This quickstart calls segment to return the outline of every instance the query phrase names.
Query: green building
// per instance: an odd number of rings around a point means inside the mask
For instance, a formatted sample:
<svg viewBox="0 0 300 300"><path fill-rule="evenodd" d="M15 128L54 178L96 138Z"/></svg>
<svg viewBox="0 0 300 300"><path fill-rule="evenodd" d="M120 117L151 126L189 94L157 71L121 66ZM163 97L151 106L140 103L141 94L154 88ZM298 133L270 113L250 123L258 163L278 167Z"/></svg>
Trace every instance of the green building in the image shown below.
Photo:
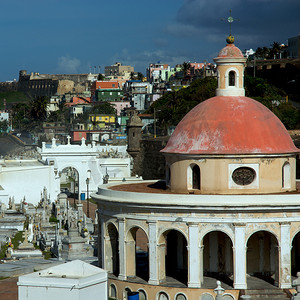
<svg viewBox="0 0 300 300"><path fill-rule="evenodd" d="M115 101L119 101L123 98L124 94L122 90L120 89L97 89L95 93L95 97L96 101L104 102L105 101L110 102Z"/></svg>

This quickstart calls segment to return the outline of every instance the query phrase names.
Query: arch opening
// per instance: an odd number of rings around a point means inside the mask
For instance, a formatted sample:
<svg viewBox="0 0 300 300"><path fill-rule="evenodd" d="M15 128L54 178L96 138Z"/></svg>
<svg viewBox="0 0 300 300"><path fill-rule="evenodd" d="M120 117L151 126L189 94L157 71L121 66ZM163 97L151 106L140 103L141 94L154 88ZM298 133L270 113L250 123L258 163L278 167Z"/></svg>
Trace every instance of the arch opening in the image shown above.
<svg viewBox="0 0 300 300"><path fill-rule="evenodd" d="M185 236L180 232L173 229L164 233L164 241L161 248L165 251L160 255L164 255L165 271L165 277L169 277L187 286L188 276L188 263L187 242Z"/></svg>
<svg viewBox="0 0 300 300"><path fill-rule="evenodd" d="M299 272L300 270L300 232L298 232L293 239L292 243L291 258L291 270L292 276L298 277L297 276L297 272Z"/></svg>
<svg viewBox="0 0 300 300"><path fill-rule="evenodd" d="M111 273L117 277L118 277L119 273L119 237L118 232L115 226L111 223L107 225L107 236L108 236L106 248L106 258L107 256L106 265L106 269Z"/></svg>
<svg viewBox="0 0 300 300"><path fill-rule="evenodd" d="M148 240L147 236L143 229L135 227L130 229L127 235L126 244L126 250L127 276L138 277L148 282L149 276L149 259Z"/></svg>
<svg viewBox="0 0 300 300"><path fill-rule="evenodd" d="M61 174L60 179L60 191L66 194L68 198L73 198L73 202L74 208L76 203L76 198L78 201L79 197L79 173L77 169L73 167L70 166L63 169L60 173Z"/></svg>
<svg viewBox="0 0 300 300"><path fill-rule="evenodd" d="M213 231L206 234L203 239L203 267L204 276L214 278L223 282L233 287L233 259L232 242L229 236L223 232L219 231Z"/></svg>
<svg viewBox="0 0 300 300"><path fill-rule="evenodd" d="M278 242L275 236L271 233L267 231L259 231L250 236L247 243L247 274L261 279L278 287L279 279L279 267L278 246Z"/></svg>

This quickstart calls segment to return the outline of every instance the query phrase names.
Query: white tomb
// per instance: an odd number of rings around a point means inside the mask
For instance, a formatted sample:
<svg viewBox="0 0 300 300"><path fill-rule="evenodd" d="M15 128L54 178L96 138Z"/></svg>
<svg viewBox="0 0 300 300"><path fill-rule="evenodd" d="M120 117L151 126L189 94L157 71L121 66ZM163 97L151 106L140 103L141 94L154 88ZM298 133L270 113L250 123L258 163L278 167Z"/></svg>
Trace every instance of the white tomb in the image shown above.
<svg viewBox="0 0 300 300"><path fill-rule="evenodd" d="M74 260L74 261L49 268L45 270L25 275L19 277L18 284L18 300L51 300L53 299L58 300L73 299L71 300L88 299L108 299L107 290L107 272L104 270L79 260Z"/></svg>

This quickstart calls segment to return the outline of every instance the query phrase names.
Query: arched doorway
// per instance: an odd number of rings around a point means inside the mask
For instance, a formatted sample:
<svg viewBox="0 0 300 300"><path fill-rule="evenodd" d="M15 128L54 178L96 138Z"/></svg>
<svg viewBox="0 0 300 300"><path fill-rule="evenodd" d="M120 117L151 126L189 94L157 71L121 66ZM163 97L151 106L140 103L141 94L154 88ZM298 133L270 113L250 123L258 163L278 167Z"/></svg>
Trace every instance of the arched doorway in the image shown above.
<svg viewBox="0 0 300 300"><path fill-rule="evenodd" d="M67 194L68 198L73 198L73 202L74 208L76 203L76 199L79 199L79 174L78 170L71 166L69 167L64 168L60 174L60 191Z"/></svg>
<svg viewBox="0 0 300 300"><path fill-rule="evenodd" d="M274 285L278 286L279 280L278 242L276 237L272 233L265 231L259 231L250 236L247 243L247 274L257 277L266 281Z"/></svg>
<svg viewBox="0 0 300 300"><path fill-rule="evenodd" d="M232 242L228 235L223 232L219 231L214 231L206 234L203 239L203 258L204 276L211 277L215 278L229 285L233 286L232 273L233 275L233 259Z"/></svg>
<svg viewBox="0 0 300 300"><path fill-rule="evenodd" d="M119 273L119 237L117 229L114 224L110 223L109 223L107 227L107 237L105 241L106 245L105 249L106 251L106 263L105 261L106 266L106 270L111 273L117 277L118 277Z"/></svg>
<svg viewBox="0 0 300 300"><path fill-rule="evenodd" d="M126 252L127 258L126 256L127 271L126 269L127 276L135 277L136 276L148 282L149 276L149 266L148 243L148 239L146 234L142 228L135 227L130 229L127 235L126 242Z"/></svg>
<svg viewBox="0 0 300 300"><path fill-rule="evenodd" d="M168 282L168 277L172 278L186 285L187 285L188 275L188 260L187 245L187 241L184 235L180 232L176 230L168 230L162 234L159 245L160 253L159 251L160 263L160 279L163 280L167 279Z"/></svg>
<svg viewBox="0 0 300 300"><path fill-rule="evenodd" d="M292 243L291 262L291 270L292 276L295 276L295 278L298 271L299 273L300 269L300 232L298 232L293 239Z"/></svg>

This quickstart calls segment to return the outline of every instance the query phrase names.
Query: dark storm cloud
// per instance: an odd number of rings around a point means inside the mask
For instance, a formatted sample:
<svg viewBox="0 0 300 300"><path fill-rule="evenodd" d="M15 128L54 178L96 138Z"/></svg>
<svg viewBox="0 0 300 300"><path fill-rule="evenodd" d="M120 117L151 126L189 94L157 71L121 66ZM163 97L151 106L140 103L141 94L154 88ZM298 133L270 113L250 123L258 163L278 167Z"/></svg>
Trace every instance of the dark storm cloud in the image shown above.
<svg viewBox="0 0 300 300"><path fill-rule="evenodd" d="M239 38L242 43L247 47L268 46L270 42L277 41L281 43L286 42L288 38L300 34L300 0L221 0L185 0L176 17L176 23L169 28L167 32L183 36L191 33L197 34L210 41L216 40L221 36L229 34L229 23L220 19L226 19L229 15L229 10L232 9L232 16L240 19L232 24L232 34Z"/></svg>

